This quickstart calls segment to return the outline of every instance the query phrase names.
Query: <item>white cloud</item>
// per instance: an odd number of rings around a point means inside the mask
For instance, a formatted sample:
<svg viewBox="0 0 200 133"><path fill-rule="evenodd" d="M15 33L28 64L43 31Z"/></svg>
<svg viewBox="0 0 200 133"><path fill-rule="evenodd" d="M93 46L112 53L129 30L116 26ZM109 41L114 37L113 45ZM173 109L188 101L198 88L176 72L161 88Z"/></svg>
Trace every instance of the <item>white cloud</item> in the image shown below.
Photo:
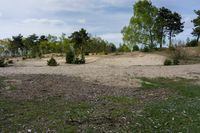
<svg viewBox="0 0 200 133"><path fill-rule="evenodd" d="M91 34L95 35L99 35L103 38L116 43L122 42L122 36L120 32L123 27L128 24L130 18L133 14L132 9L132 5L137 0L0 0L0 10L3 14L0 21L0 28L2 33L0 37L9 37L18 33L26 34L30 34L34 33L39 34L44 34L49 33L57 35L63 32L69 34L74 31L78 30L83 27L88 30ZM155 5L159 7L164 6L172 10L180 13L183 17L185 22L185 29L184 33L180 34L180 37L189 36L191 32L193 26L190 20L194 14L193 10L199 8L198 0L190 1L186 0L182 0L181 3L177 4L177 0L152 0Z"/></svg>
<svg viewBox="0 0 200 133"><path fill-rule="evenodd" d="M109 33L101 35L100 36L100 37L111 42L117 43L122 42L122 34L120 33Z"/></svg>
<svg viewBox="0 0 200 133"><path fill-rule="evenodd" d="M79 18L78 23L83 24L87 23L86 22L86 19L80 19Z"/></svg>
<svg viewBox="0 0 200 133"><path fill-rule="evenodd" d="M30 24L37 24L50 25L54 25L52 26L59 25L64 25L65 24L64 21L55 19L40 19L30 18L32 19L27 19L23 21L23 23Z"/></svg>

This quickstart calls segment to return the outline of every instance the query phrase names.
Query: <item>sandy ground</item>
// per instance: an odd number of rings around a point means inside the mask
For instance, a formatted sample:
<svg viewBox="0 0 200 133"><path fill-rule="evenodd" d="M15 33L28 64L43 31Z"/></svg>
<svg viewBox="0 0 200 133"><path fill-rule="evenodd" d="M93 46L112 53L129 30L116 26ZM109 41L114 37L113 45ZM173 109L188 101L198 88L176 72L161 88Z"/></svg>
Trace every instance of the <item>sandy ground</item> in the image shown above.
<svg viewBox="0 0 200 133"><path fill-rule="evenodd" d="M170 77L168 78L177 77L199 79L200 77L200 64L193 65L167 66L163 66L163 64L165 57L160 55L154 54L136 53L131 54L121 55L96 56L90 56L86 58L87 63L83 65L75 65L65 64L65 57L58 57L56 58L60 66L55 67L51 67L47 66L46 61L50 58L36 59L31 59L23 61L18 59L13 66L10 67L0 68L0 76L12 75L21 74L45 74L69 76L81 78L84 81L89 82L93 82L99 84L110 86L119 86L134 87L138 87L141 85L141 81L138 79L141 77L155 78L158 77Z"/></svg>

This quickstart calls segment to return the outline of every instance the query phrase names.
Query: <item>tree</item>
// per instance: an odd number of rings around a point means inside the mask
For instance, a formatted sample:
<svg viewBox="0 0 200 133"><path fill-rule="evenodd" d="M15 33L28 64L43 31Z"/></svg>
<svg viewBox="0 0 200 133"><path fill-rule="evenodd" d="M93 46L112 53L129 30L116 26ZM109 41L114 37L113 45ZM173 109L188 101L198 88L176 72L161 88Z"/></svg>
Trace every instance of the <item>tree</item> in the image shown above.
<svg viewBox="0 0 200 133"><path fill-rule="evenodd" d="M81 54L82 61L83 59L84 61L85 52L84 54L85 50L85 46L86 47L88 42L90 38L88 33L87 33L85 29L81 29L80 31L77 31L73 33L72 34L69 38L71 39L72 43L74 43L74 47L77 55Z"/></svg>
<svg viewBox="0 0 200 133"><path fill-rule="evenodd" d="M162 48L163 44L163 43L165 40L166 32L165 34L166 30L165 32L167 26L168 20L168 18L169 14L173 13L168 9L164 7L163 7L159 9L157 18L156 19L156 24L155 28L156 38L159 44L160 44L160 48Z"/></svg>
<svg viewBox="0 0 200 133"><path fill-rule="evenodd" d="M40 55L41 53L39 46L39 38L38 40L39 37L35 34L31 35L29 37L25 38L24 43L26 46L26 48L27 46L30 52L32 57L35 57Z"/></svg>
<svg viewBox="0 0 200 133"><path fill-rule="evenodd" d="M49 43L47 37L45 35L41 35L39 39L39 47L41 48L39 48L41 52L41 54L47 54L49 49Z"/></svg>
<svg viewBox="0 0 200 133"><path fill-rule="evenodd" d="M197 18L191 21L194 23L194 28L192 34L192 35L197 37L197 44L198 44L200 37L200 10L197 10L193 11L197 14Z"/></svg>
<svg viewBox="0 0 200 133"><path fill-rule="evenodd" d="M169 41L169 47L172 47L172 37L174 37L178 34L182 32L183 32L184 24L184 22L181 22L182 16L175 12L173 13L166 14L168 15L164 17L166 17L166 27L165 32L168 33Z"/></svg>
<svg viewBox="0 0 200 133"><path fill-rule="evenodd" d="M20 49L22 53L22 56L25 50L25 45L23 43L23 37L20 33L18 36L13 36L12 38L11 45L12 49L11 47L12 53L14 53L14 55L18 54L18 49Z"/></svg>
<svg viewBox="0 0 200 133"><path fill-rule="evenodd" d="M62 48L61 52L63 53L69 49L70 45L70 41L67 37L66 39L66 34L62 33L61 37L59 38L60 42L59 42L61 46L61 50Z"/></svg>
<svg viewBox="0 0 200 133"><path fill-rule="evenodd" d="M124 37L123 38L124 42L128 44L132 51L133 46L137 43L141 43L147 46L147 45L151 48L155 47L155 43L154 42L155 38L155 34L154 29L156 25L156 21L155 21L157 16L158 10L155 6L153 6L151 2L147 0L141 0L137 2L136 2L133 8L134 12L134 14L130 21L129 26L125 27L124 28L122 31Z"/></svg>

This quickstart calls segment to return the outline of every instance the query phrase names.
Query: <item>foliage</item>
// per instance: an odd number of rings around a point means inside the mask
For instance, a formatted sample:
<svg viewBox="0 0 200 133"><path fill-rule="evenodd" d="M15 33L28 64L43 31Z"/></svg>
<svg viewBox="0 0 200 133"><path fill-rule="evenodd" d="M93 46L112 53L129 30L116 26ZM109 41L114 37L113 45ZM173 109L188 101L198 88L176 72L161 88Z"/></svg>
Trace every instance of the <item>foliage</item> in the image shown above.
<svg viewBox="0 0 200 133"><path fill-rule="evenodd" d="M85 64L85 58L81 58L81 59L77 57L76 57L74 61L73 60L73 64Z"/></svg>
<svg viewBox="0 0 200 133"><path fill-rule="evenodd" d="M174 37L178 34L182 32L183 32L184 24L185 23L181 22L182 17L177 13L176 12L172 13L172 12L165 17L167 17L166 32L167 34L168 32L169 42L169 46L172 46L172 37Z"/></svg>
<svg viewBox="0 0 200 133"><path fill-rule="evenodd" d="M139 51L140 50L138 45L134 45L133 47L133 51Z"/></svg>
<svg viewBox="0 0 200 133"><path fill-rule="evenodd" d="M131 51L128 47L127 45L123 44L124 45L120 45L119 49L118 47L118 52L130 52Z"/></svg>
<svg viewBox="0 0 200 133"><path fill-rule="evenodd" d="M66 56L66 63L73 64L75 59L75 54L74 49L71 45L70 47L67 51Z"/></svg>
<svg viewBox="0 0 200 133"><path fill-rule="evenodd" d="M200 34L200 10L196 10L193 12L195 12L197 16L198 17L193 20L192 21L194 25L194 29L193 30L192 35L197 37L196 43L197 42L198 43L199 42Z"/></svg>
<svg viewBox="0 0 200 133"><path fill-rule="evenodd" d="M172 65L172 61L170 59L166 59L164 62L164 65L167 66Z"/></svg>
<svg viewBox="0 0 200 133"><path fill-rule="evenodd" d="M85 49L87 45L87 41L88 42L90 38L88 33L87 33L85 29L81 29L80 31L77 31L73 33L72 34L69 38L71 39L71 41L74 45L75 52L77 56L79 55L84 56Z"/></svg>
<svg viewBox="0 0 200 133"><path fill-rule="evenodd" d="M86 51L85 49L86 53L90 53L94 54L95 52L95 54L102 53L109 53L116 52L117 49L115 45L111 43L108 43L110 42L104 40L99 37L91 37L87 44Z"/></svg>
<svg viewBox="0 0 200 133"><path fill-rule="evenodd" d="M194 40L192 40L188 42L187 42L186 46L189 47L197 47L198 45L197 41L196 40L195 38Z"/></svg>
<svg viewBox="0 0 200 133"><path fill-rule="evenodd" d="M173 59L173 64L175 65L179 65L180 63L181 62L177 59Z"/></svg>
<svg viewBox="0 0 200 133"><path fill-rule="evenodd" d="M140 50L143 52L149 52L150 50L150 48L149 47L145 45L143 49Z"/></svg>
<svg viewBox="0 0 200 133"><path fill-rule="evenodd" d="M147 0L142 0L144 1L139 1L135 3L134 8L134 14L130 21L129 26L125 27L124 28L122 31L123 35L123 39L126 44L131 45L132 45L131 48L133 48L133 45L140 43L147 45L151 48L154 48L155 46L154 39L155 41L155 35L154 30L156 22L156 18L158 10L157 9L155 6L153 6L151 2Z"/></svg>
<svg viewBox="0 0 200 133"><path fill-rule="evenodd" d="M147 46L151 49L157 47L157 43L158 43L160 44L160 48L162 48L164 41L165 43L165 38L168 34L170 45L168 46L172 46L172 37L174 37L178 34L182 32L184 27L183 24L185 23L181 22L182 17L178 14L178 13L170 11L170 10L164 7L157 9L150 1L146 0L141 0L143 1L137 1L134 5L134 14L129 23L129 25L124 27L122 31L124 43L128 45L127 46L131 47L131 51L132 49L134 44L142 44Z"/></svg>
<svg viewBox="0 0 200 133"><path fill-rule="evenodd" d="M168 16L171 12L170 10L164 7L160 8L158 11L158 15L156 19L156 25L154 30L155 30L156 39L159 44L160 44L160 48L164 47L163 46L163 42L165 41L166 34L166 30L165 32L168 20L167 16L168 18Z"/></svg>
<svg viewBox="0 0 200 133"><path fill-rule="evenodd" d="M0 58L0 67L6 67L7 65L6 61L5 63L5 58Z"/></svg>
<svg viewBox="0 0 200 133"><path fill-rule="evenodd" d="M13 60L8 60L7 64L8 63L9 64L13 64L14 63Z"/></svg>
<svg viewBox="0 0 200 133"><path fill-rule="evenodd" d="M47 65L50 66L58 66L58 64L56 60L52 57L51 59L47 61Z"/></svg>

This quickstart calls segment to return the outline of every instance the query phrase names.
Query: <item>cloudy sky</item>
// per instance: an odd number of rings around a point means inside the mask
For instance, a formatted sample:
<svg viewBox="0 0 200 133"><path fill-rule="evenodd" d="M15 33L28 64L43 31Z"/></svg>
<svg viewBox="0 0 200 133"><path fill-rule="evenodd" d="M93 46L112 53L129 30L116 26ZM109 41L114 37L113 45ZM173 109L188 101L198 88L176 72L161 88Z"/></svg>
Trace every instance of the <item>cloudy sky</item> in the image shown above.
<svg viewBox="0 0 200 133"><path fill-rule="evenodd" d="M60 35L61 33L65 33L68 35L74 31L84 27L90 33L94 36L99 36L109 41L113 42L117 45L122 41L121 30L124 26L128 24L130 18L133 14L132 8L133 4L136 0L0 0L0 38L7 38L20 33L26 36L35 33L40 35L45 34L45 35L49 34ZM181 14L185 23L185 32L177 36L177 40L180 39L185 40L187 36L192 37L190 34L193 26L190 20L196 17L192 10L200 9L200 0L152 0L153 4L159 7L164 6L168 8Z"/></svg>

